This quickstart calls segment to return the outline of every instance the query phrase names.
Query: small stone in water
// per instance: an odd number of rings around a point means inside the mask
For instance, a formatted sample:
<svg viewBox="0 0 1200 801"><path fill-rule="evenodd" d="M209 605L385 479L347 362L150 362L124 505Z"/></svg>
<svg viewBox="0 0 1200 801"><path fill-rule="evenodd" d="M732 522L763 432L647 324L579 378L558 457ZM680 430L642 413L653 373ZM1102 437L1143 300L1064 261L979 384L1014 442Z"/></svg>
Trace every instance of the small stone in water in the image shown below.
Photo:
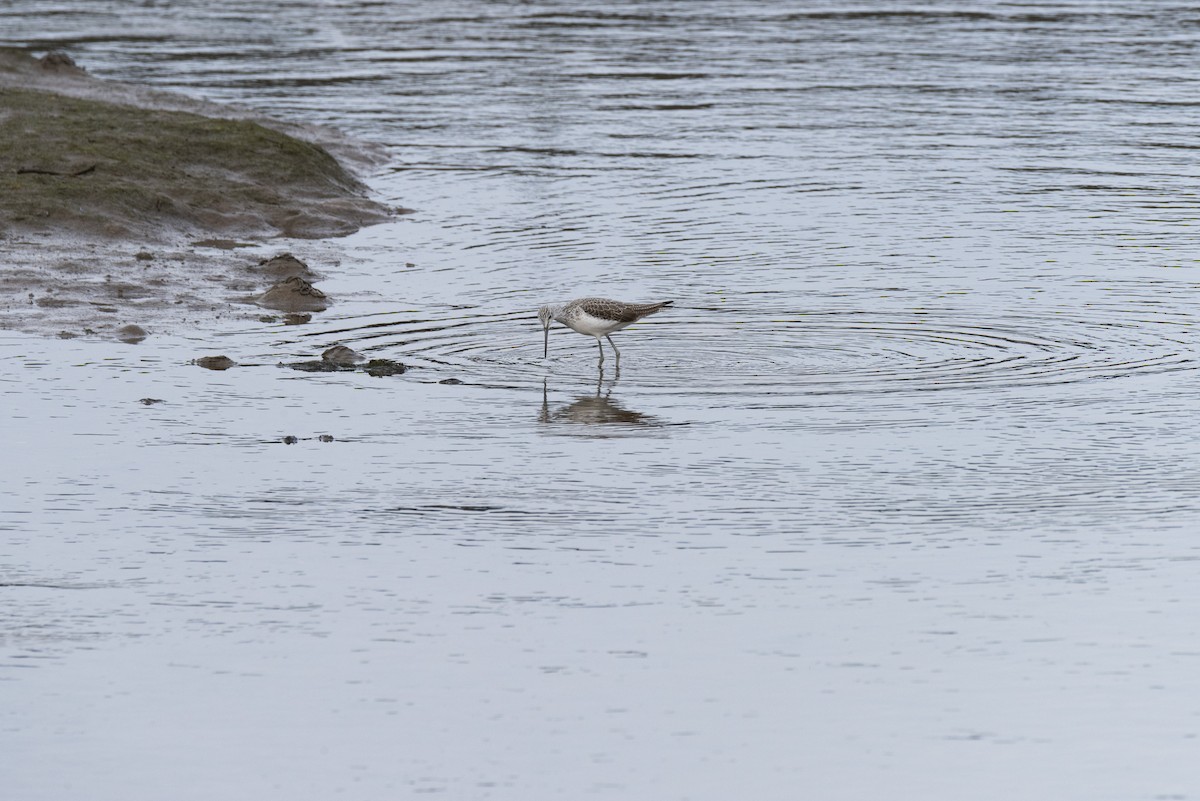
<svg viewBox="0 0 1200 801"><path fill-rule="evenodd" d="M138 325L130 324L117 329L116 334L117 338L121 341L130 344L140 343L148 336L148 332Z"/></svg>
<svg viewBox="0 0 1200 801"><path fill-rule="evenodd" d="M368 374L374 377L382 377L402 374L407 371L405 365L398 362L386 359L375 359L368 362L363 368Z"/></svg>
<svg viewBox="0 0 1200 801"><path fill-rule="evenodd" d="M334 436L326 434L318 435L318 440L322 442L334 442Z"/></svg>
<svg viewBox="0 0 1200 801"><path fill-rule="evenodd" d="M193 363L207 369L221 371L226 370L238 364L226 356L207 356L196 359Z"/></svg>
<svg viewBox="0 0 1200 801"><path fill-rule="evenodd" d="M299 441L297 437L291 435L287 435L282 438L282 442L289 445L297 443Z"/></svg>

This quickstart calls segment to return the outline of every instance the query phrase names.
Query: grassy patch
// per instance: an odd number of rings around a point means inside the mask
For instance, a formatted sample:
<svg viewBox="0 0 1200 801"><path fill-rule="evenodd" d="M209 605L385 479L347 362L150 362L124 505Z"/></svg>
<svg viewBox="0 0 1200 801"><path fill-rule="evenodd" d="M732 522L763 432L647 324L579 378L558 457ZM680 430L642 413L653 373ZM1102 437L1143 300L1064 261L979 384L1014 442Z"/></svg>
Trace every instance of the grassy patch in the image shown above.
<svg viewBox="0 0 1200 801"><path fill-rule="evenodd" d="M362 185L322 148L248 121L212 118L184 112L151 110L30 90L0 87L0 229L66 230L110 236L139 235L156 239L173 232L251 236L269 234L316 237L343 234L384 217L384 208L365 198Z"/></svg>

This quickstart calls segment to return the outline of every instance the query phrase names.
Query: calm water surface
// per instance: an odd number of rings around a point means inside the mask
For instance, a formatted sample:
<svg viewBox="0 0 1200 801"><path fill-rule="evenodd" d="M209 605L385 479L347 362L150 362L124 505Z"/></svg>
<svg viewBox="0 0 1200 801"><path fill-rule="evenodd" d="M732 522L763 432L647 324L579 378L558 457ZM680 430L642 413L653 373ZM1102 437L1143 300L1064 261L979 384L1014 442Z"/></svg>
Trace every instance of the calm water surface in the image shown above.
<svg viewBox="0 0 1200 801"><path fill-rule="evenodd" d="M17 799L407 798L554 799L1180 799L1200 797L1200 501L1197 184L1200 174L1200 11L1173 2L687 3L89 2L17 0L0 9L0 43L67 51L92 72L339 128L386 146L390 158L368 181L381 197L417 212L341 241L341 264L317 265L337 305L307 326L220 327L152 337L139 346L0 334L8 458L0 492L0 772ZM556 327L545 361L535 307L587 293L677 305L616 336L623 362L598 371L593 341ZM411 365L406 376L308 375L274 367L339 343ZM248 366L214 374L186 362L219 351Z"/></svg>

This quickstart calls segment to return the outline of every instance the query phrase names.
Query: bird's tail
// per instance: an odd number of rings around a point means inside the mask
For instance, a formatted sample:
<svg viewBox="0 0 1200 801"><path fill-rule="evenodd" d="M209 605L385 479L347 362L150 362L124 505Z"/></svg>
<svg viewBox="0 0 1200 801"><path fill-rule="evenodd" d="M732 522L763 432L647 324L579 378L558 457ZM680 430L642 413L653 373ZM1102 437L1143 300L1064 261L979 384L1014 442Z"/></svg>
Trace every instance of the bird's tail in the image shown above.
<svg viewBox="0 0 1200 801"><path fill-rule="evenodd" d="M655 313L664 308L672 306L673 300L659 302L646 304L637 310L640 317Z"/></svg>

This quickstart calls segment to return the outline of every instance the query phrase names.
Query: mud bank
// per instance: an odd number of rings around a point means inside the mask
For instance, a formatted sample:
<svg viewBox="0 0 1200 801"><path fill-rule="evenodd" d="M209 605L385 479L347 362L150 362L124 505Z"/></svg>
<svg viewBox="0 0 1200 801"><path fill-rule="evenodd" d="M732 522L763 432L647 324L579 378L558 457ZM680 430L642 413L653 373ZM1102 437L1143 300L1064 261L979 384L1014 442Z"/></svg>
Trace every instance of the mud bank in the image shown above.
<svg viewBox="0 0 1200 801"><path fill-rule="evenodd" d="M277 250L296 249L296 242L345 235L388 218L392 211L368 197L366 188L329 150L344 156L355 150L353 144L310 128L316 142L261 122L236 109L218 117L221 107L92 78L67 58L53 55L37 59L22 52L0 50L0 291L0 327L66 335L104 335L132 323L153 331L188 325L198 317L253 316L261 311L247 301L270 288L275 277L257 267L263 253L243 250L278 242ZM317 242L305 257L317 267L331 255ZM373 155L362 147L345 160L367 165Z"/></svg>

